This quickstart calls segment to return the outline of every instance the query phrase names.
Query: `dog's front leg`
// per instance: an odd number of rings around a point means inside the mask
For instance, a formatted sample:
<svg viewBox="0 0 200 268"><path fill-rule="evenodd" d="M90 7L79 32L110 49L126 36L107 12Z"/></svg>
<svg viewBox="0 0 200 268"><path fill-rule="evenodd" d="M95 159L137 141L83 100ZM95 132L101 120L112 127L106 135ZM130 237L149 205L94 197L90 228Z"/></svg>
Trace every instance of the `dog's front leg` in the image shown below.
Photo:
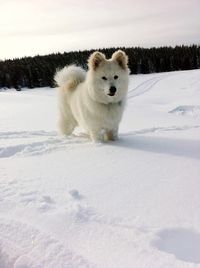
<svg viewBox="0 0 200 268"><path fill-rule="evenodd" d="M96 143L103 142L104 140L105 130L99 129L101 130L94 129L96 130L91 130L90 133L90 137L92 141L92 142Z"/></svg>
<svg viewBox="0 0 200 268"><path fill-rule="evenodd" d="M114 141L118 139L118 127L117 129L109 130L106 132L107 140L110 141Z"/></svg>

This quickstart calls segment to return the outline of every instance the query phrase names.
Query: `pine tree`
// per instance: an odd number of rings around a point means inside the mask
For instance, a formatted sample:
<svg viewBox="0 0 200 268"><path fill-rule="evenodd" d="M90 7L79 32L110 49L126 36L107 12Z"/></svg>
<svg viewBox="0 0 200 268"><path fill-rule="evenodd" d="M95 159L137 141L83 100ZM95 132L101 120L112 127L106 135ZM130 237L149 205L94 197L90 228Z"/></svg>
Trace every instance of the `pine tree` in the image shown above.
<svg viewBox="0 0 200 268"><path fill-rule="evenodd" d="M56 53L44 56L26 57L19 59L0 61L0 88L9 88L13 87L19 90L24 87L32 88L37 87L42 87L46 86L55 87L55 84L53 78L56 70L65 66L65 65L76 64L87 70L87 60L89 56L95 50L87 50L83 51L74 51L67 53ZM114 48L100 49L109 59L115 50L120 49L124 50L127 54L129 58L129 67L131 74L144 73L161 72L179 70L187 70L200 68L200 46L194 45L190 46L163 47L157 48L154 47L149 49L137 47L133 48Z"/></svg>

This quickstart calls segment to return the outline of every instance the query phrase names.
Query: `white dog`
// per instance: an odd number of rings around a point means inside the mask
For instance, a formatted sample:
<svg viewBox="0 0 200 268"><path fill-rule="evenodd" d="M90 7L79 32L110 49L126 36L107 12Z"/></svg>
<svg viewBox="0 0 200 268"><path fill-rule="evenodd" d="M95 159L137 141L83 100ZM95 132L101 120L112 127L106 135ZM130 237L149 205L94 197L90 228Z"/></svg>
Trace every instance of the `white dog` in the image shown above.
<svg viewBox="0 0 200 268"><path fill-rule="evenodd" d="M61 134L70 135L76 126L81 126L94 142L109 140L116 140L118 136L118 129L124 109L128 87L129 70L127 65L128 63L128 57L123 51L119 50L113 54L111 59L107 60L104 54L95 51L89 58L88 63L89 69L87 73L81 68L73 65L68 67L65 67L56 73L55 80L59 86L58 90L59 98L59 129Z"/></svg>

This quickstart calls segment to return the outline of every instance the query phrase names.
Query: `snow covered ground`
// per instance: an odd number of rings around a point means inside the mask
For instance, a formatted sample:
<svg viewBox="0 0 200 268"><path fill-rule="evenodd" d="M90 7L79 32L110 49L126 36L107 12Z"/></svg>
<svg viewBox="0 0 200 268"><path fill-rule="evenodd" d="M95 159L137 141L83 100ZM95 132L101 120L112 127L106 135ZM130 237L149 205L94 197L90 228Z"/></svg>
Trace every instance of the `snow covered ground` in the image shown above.
<svg viewBox="0 0 200 268"><path fill-rule="evenodd" d="M120 141L99 145L93 145L84 137L78 134L67 138L62 138L56 135L56 89L30 89L19 92L9 90L0 92L0 268L77 268L81 267L120 268L196 268L200 266L200 70L131 76L127 107L120 128Z"/></svg>

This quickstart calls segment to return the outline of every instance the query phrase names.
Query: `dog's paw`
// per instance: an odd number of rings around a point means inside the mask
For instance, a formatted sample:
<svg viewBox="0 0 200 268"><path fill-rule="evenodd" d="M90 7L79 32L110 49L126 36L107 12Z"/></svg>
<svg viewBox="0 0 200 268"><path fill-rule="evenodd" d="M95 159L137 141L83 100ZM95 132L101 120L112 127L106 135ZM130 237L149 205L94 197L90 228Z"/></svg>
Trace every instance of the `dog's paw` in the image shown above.
<svg viewBox="0 0 200 268"><path fill-rule="evenodd" d="M103 140L95 140L97 139L93 140L94 139L91 140L93 145L98 146L104 145L102 144L106 142Z"/></svg>

